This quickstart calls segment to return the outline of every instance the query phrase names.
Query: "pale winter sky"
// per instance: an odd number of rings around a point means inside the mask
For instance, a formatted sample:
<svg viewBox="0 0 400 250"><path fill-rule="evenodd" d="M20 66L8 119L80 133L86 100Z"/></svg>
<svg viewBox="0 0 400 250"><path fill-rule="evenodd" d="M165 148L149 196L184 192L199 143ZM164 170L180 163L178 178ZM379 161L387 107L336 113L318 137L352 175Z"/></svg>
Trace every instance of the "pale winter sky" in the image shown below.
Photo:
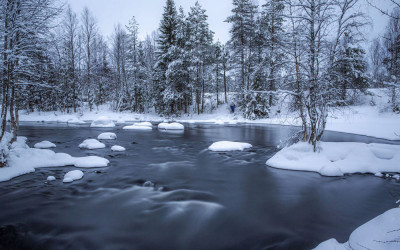
<svg viewBox="0 0 400 250"><path fill-rule="evenodd" d="M81 13L83 8L87 6L96 18L98 22L99 30L108 38L112 33L116 24L126 25L133 15L135 17L139 25L140 36L143 40L145 36L158 28L166 0L66 0L75 12ZM214 38L219 40L224 43L229 39L229 24L223 21L231 14L232 4L232 0L199 0L199 2L207 11L211 30L215 32ZM371 7L370 7L362 0L362 7L371 18L373 25L374 26L367 30L368 34L367 38L371 39L383 33L387 22L387 18ZM182 6L187 13L197 0L175 0L177 7ZM371 1L383 6L386 9L390 9L390 5L386 3L389 0L373 0ZM264 0L258 0L261 4Z"/></svg>

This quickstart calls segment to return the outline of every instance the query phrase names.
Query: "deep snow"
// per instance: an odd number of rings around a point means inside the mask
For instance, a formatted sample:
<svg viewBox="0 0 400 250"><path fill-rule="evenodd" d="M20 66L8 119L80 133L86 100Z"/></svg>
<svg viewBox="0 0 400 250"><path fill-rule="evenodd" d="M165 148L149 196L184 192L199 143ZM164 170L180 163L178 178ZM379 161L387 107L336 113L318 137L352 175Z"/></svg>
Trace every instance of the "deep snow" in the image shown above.
<svg viewBox="0 0 400 250"><path fill-rule="evenodd" d="M317 172L325 176L343 176L344 174L363 173L371 173L378 175L383 172L400 172L400 145L393 145L372 143L370 144L350 142L320 142L318 152L314 153L311 145L305 142L301 142L284 148L266 162L267 165L276 168L292 170L309 171Z"/></svg>

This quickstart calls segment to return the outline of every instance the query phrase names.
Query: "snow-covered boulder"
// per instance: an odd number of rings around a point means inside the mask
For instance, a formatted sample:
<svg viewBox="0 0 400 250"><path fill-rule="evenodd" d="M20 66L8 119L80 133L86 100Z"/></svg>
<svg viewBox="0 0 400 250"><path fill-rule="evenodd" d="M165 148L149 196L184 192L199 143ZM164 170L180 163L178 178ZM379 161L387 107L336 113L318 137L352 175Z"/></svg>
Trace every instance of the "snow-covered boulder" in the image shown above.
<svg viewBox="0 0 400 250"><path fill-rule="evenodd" d="M99 149L107 147L102 143L95 139L85 139L79 146L79 148L84 149Z"/></svg>
<svg viewBox="0 0 400 250"><path fill-rule="evenodd" d="M49 141L41 141L43 142L36 143L34 146L34 148L42 149L55 148L56 146L55 144Z"/></svg>
<svg viewBox="0 0 400 250"><path fill-rule="evenodd" d="M101 116L95 120L91 123L91 127L115 127L115 123L109 118L105 116Z"/></svg>
<svg viewBox="0 0 400 250"><path fill-rule="evenodd" d="M125 151L126 149L124 147L116 145L115 145L111 147L111 150L117 152Z"/></svg>
<svg viewBox="0 0 400 250"><path fill-rule="evenodd" d="M345 250L349 249L360 250L370 249L379 250L395 250L400 249L400 229L399 231L400 223L400 208L394 208L380 215L364 224L351 233L348 242L341 244L335 239L330 239L318 245L314 250Z"/></svg>
<svg viewBox="0 0 400 250"><path fill-rule="evenodd" d="M109 132L104 132L106 133L102 133L96 138L99 140L115 140L117 137L115 133Z"/></svg>
<svg viewBox="0 0 400 250"><path fill-rule="evenodd" d="M212 144L208 149L212 151L243 151L244 149L251 148L252 146L251 144L247 143L238 142L226 141L220 141Z"/></svg>
<svg viewBox="0 0 400 250"><path fill-rule="evenodd" d="M57 179L53 176L48 176L47 179L47 181L54 181Z"/></svg>
<svg viewBox="0 0 400 250"><path fill-rule="evenodd" d="M184 126L182 124L174 122L172 123L163 123L165 122L158 124L158 128L164 130L184 130Z"/></svg>
<svg viewBox="0 0 400 250"><path fill-rule="evenodd" d="M77 180L81 179L84 175L84 173L80 170L74 170L67 172L64 177L63 182L65 183L69 183L74 181Z"/></svg>
<svg viewBox="0 0 400 250"><path fill-rule="evenodd" d="M125 130L145 130L149 131L153 129L152 128L151 126L140 126L133 124L135 125L125 126L122 128Z"/></svg>
<svg viewBox="0 0 400 250"><path fill-rule="evenodd" d="M400 172L400 145L378 144L374 143L370 144L350 142L322 142L320 143L318 152L313 152L313 146L304 142L300 142L283 149L266 162L267 165L276 168L292 170L319 172L321 175L330 176L342 176L343 174L364 173L376 174L378 176L383 172Z"/></svg>
<svg viewBox="0 0 400 250"><path fill-rule="evenodd" d="M74 117L72 118L67 120L67 123L70 124L85 124L85 122L76 117Z"/></svg>
<svg viewBox="0 0 400 250"><path fill-rule="evenodd" d="M84 157L75 157L74 160L74 166L80 168L93 168L104 167L108 166L109 162L110 161L106 159L98 156L88 156Z"/></svg>
<svg viewBox="0 0 400 250"><path fill-rule="evenodd" d="M141 122L137 123L132 124L136 126L141 126L152 127L152 124L149 122Z"/></svg>

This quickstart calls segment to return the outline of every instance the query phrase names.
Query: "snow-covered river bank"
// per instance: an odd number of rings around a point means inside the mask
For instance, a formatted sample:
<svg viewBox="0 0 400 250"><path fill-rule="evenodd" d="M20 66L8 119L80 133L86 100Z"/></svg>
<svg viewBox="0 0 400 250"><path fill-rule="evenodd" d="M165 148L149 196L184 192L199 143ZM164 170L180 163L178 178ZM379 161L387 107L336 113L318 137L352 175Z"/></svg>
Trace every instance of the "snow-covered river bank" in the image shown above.
<svg viewBox="0 0 400 250"><path fill-rule="evenodd" d="M370 219L396 206L400 193L400 182L367 175L358 175L328 178L315 173L280 170L266 167L265 162L279 150L275 147L296 129L286 126L185 124L185 130L181 132L134 130L123 130L121 125L111 128L90 128L88 124L69 125L58 123L22 123L19 134L28 137L30 146L45 140L53 142L57 147L52 150L69 154L78 157L93 155L107 158L111 163L105 168L82 169L84 177L69 184L62 183L64 174L76 167L41 168L31 173L0 184L0 225L4 237L21 249L34 245L41 249L57 249L74 248L99 249L103 246L113 249L139 248L144 249L215 249L219 248L242 249L273 247L277 249L309 249L330 238L335 238L340 242L346 242L353 230ZM225 140L251 143L253 147L244 151L224 152L213 152L207 149L212 143ZM371 143L394 143L389 141L341 133L327 132L325 141L351 141ZM102 132L114 132L118 138L114 140L104 140L105 148L90 150L77 147L81 142L89 138L97 138ZM116 143L127 150L118 153L110 150ZM47 181L47 176L54 176L56 181Z"/></svg>

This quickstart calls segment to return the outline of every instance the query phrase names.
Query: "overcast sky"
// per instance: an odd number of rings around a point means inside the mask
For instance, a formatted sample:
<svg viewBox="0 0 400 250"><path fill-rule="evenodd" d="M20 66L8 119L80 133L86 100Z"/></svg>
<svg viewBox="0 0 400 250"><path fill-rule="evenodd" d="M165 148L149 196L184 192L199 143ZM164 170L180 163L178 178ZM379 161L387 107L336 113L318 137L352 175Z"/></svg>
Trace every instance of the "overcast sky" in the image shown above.
<svg viewBox="0 0 400 250"><path fill-rule="evenodd" d="M166 0L66 0L75 12L81 13L83 8L87 6L96 18L101 33L108 37L112 34L115 25L119 23L125 26L134 15L139 25L140 37L143 39L146 35L157 29L159 25ZM232 7L231 0L199 0L200 4L206 9L209 20L210 29L215 32L214 38L219 40L224 43L229 39L229 24L224 22L231 12ZM387 18L365 3L361 6L371 18L373 25L368 32L368 39L374 38L383 32L387 22ZM177 7L182 6L187 13L197 0L175 0ZM390 9L390 4L384 4L385 0L375 0L378 4L383 4L386 9Z"/></svg>

